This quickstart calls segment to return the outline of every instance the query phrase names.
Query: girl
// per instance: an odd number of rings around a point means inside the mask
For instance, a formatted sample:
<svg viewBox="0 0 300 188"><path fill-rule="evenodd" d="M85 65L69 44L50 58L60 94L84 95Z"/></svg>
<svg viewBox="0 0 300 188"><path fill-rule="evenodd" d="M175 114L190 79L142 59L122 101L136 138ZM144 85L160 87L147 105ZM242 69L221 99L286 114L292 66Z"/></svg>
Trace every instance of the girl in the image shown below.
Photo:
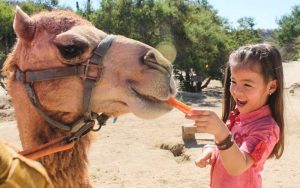
<svg viewBox="0 0 300 188"><path fill-rule="evenodd" d="M194 162L199 167L206 167L206 165L211 164L211 188L251 188L262 187L261 173L265 162L268 158L274 157L279 160L283 152L284 147L283 92L283 74L281 57L279 52L274 46L264 43L241 47L230 55L225 74L223 117L221 121L214 112L207 110L195 110L190 114L186 115L187 119L195 120L195 125L198 131L206 132L214 135L215 139L215 146L205 146L203 150L203 155Z"/></svg>

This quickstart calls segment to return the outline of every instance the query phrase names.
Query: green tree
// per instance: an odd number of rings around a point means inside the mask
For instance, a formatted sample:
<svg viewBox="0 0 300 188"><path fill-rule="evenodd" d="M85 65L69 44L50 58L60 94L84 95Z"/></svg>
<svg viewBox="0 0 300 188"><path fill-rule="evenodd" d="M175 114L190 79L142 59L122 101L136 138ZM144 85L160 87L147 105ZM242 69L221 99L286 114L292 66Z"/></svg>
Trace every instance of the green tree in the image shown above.
<svg viewBox="0 0 300 188"><path fill-rule="evenodd" d="M93 11L90 0L87 0L87 1L84 8L82 9L80 6L78 1L76 1L76 13L84 17L88 20L91 20L91 17L90 19L92 12L93 14Z"/></svg>
<svg viewBox="0 0 300 188"><path fill-rule="evenodd" d="M280 46L283 47L284 51L283 55L284 59L289 60L295 60L299 58L300 58L300 48L299 44L300 28L300 5L293 7L290 15L286 15L282 17L282 18L278 20L279 28L276 32L276 38Z"/></svg>
<svg viewBox="0 0 300 188"><path fill-rule="evenodd" d="M231 50L233 50L239 47L247 44L251 44L255 43L262 42L263 39L261 35L260 34L260 30L258 30L254 29L255 23L255 22L254 18L248 17L245 17L238 19L238 21L237 21L239 25L236 29L234 28L230 28L228 31L228 36L230 37L229 44Z"/></svg>
<svg viewBox="0 0 300 188"><path fill-rule="evenodd" d="M240 28L244 30L248 30L253 31L254 29L255 23L254 18L250 17L243 17L239 19L237 20L239 21L237 21L239 25Z"/></svg>
<svg viewBox="0 0 300 188"><path fill-rule="evenodd" d="M14 13L11 6L2 0L0 2L0 46L0 69L6 57L6 55L9 51L14 42L15 35L13 33L12 24L14 16Z"/></svg>
<svg viewBox="0 0 300 188"><path fill-rule="evenodd" d="M185 41L185 45L180 45L176 47L181 51L178 54L178 58L175 64L181 71L178 70L179 78L185 78L182 82L185 90L192 91L200 91L209 84L210 80L215 79L219 80L222 79L222 70L226 61L226 55L228 52L228 48L226 42L228 39L225 34L225 30L223 26L223 20L217 16L216 11L211 8L204 1L204 5L198 2L190 6L183 25L184 30L182 33L178 33L177 37L184 36Z"/></svg>

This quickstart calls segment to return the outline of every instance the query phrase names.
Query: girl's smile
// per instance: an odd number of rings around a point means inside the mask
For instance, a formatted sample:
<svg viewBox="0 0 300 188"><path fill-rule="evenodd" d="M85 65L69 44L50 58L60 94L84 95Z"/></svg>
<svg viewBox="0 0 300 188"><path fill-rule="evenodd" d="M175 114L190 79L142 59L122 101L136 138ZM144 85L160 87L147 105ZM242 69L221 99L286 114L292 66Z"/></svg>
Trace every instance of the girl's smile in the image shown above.
<svg viewBox="0 0 300 188"><path fill-rule="evenodd" d="M243 101L238 99L236 99L236 103L238 107L242 107L246 105L247 101Z"/></svg>

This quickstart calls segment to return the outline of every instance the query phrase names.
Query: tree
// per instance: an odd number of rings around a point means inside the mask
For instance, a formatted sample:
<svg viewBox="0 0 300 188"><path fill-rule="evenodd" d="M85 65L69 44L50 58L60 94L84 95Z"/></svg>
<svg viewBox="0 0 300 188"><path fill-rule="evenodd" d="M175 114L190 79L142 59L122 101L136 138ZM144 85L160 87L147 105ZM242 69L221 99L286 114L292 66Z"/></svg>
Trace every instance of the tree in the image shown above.
<svg viewBox="0 0 300 188"><path fill-rule="evenodd" d="M278 42L279 45L283 48L285 52L283 55L284 59L289 60L297 60L300 56L300 52L299 48L300 48L299 44L300 28L300 5L292 8L292 11L290 15L286 15L282 17L282 18L278 20L279 28L276 32L276 38Z"/></svg>
<svg viewBox="0 0 300 188"><path fill-rule="evenodd" d="M6 55L11 47L13 45L15 36L12 28L12 24L14 16L14 14L11 6L3 1L1 0L0 3L0 47L0 69L6 57Z"/></svg>
<svg viewBox="0 0 300 188"><path fill-rule="evenodd" d="M91 15L93 12L90 0L87 0L86 4L84 9L81 9L79 5L79 3L80 2L76 1L76 13L86 18L86 19L91 21Z"/></svg>
<svg viewBox="0 0 300 188"><path fill-rule="evenodd" d="M262 37L260 34L260 30L254 30L255 22L254 18L248 17L244 17L239 19L237 21L239 25L236 29L234 28L229 28L228 33L228 35L230 39L228 42L229 42L230 49L233 50L239 47L244 45L251 44L255 43L262 42Z"/></svg>
<svg viewBox="0 0 300 188"><path fill-rule="evenodd" d="M237 21L239 25L240 28L244 30L248 30L253 31L254 29L254 24L255 26L254 19L255 18L249 17L243 17L237 20Z"/></svg>
<svg viewBox="0 0 300 188"><path fill-rule="evenodd" d="M183 79L184 89L190 91L200 91L209 84L210 80L215 79L219 80L222 79L222 70L225 66L226 59L226 55L228 52L228 47L226 43L228 38L225 34L225 32L222 19L216 15L216 12L205 3L205 5L195 3L188 11L187 17L183 26L185 32L180 35L185 35L186 43L183 50L179 45L178 48L185 53L178 53L178 61L176 61L174 65L178 65L179 69L184 71L177 71L183 75L178 76L182 79L185 75L185 81Z"/></svg>

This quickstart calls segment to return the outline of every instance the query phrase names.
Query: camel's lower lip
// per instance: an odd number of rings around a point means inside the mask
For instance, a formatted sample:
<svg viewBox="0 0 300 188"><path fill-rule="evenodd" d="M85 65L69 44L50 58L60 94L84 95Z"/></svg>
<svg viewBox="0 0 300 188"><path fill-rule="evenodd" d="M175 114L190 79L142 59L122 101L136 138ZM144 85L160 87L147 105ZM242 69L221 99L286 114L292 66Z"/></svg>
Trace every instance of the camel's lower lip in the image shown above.
<svg viewBox="0 0 300 188"><path fill-rule="evenodd" d="M154 103L164 103L167 102L156 98L152 96L145 95L140 93L136 90L133 88L131 88L131 89L136 96L142 100L147 102Z"/></svg>

